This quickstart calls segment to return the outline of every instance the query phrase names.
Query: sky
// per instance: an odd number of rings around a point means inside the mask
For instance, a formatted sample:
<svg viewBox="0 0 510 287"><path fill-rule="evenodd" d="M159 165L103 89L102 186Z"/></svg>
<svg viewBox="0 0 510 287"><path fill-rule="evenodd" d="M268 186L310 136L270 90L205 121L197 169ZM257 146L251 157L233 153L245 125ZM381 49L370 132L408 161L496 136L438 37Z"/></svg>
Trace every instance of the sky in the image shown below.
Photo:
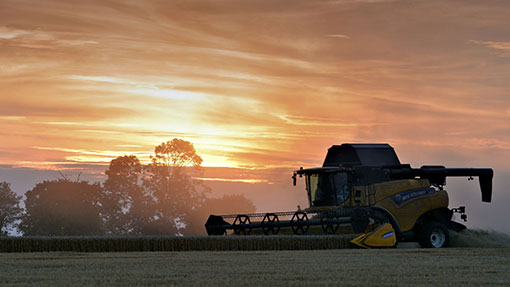
<svg viewBox="0 0 510 287"><path fill-rule="evenodd" d="M450 167L492 167L495 171L494 202L489 205L480 202L477 184L452 181L451 203L467 203L474 211L474 226L510 230L500 218L509 216L504 203L510 201L510 80L510 3L506 1L388 1L366 0L325 1L249 1L231 0L197 1L71 1L0 0L0 180L10 181L16 193L23 194L41 180L58 178L61 174L101 182L108 162L120 155L133 154L147 162L156 145L177 137L192 142L203 160L203 177L216 195L242 193L254 201L259 211L295 209L296 205L307 206L302 184L293 188L290 177L294 168L320 166L329 146L348 142L390 142L403 162L418 167L424 164L440 164Z"/></svg>

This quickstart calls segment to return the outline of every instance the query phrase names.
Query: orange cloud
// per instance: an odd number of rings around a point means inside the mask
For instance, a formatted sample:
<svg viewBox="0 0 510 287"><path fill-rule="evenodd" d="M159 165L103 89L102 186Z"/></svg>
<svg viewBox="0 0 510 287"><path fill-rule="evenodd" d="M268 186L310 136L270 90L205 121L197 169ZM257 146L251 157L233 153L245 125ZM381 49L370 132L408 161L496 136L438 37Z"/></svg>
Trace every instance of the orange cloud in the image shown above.
<svg viewBox="0 0 510 287"><path fill-rule="evenodd" d="M209 167L295 167L301 165L320 165L322 156L330 145L345 142L389 142L405 150L427 150L432 159L441 149L470 151L487 164L510 170L510 165L502 160L507 153L510 136L508 129L508 61L483 52L480 46L486 46L503 55L506 50L507 4L486 7L476 3L457 5L453 2L419 1L411 5L390 1L335 1L317 3L308 1L256 2L221 1L213 5L202 1L171 3L157 2L137 3L91 1L71 4L57 1L28 1L4 1L0 10L0 125L0 150L3 164L35 162L103 163L125 151L147 156L157 144L175 137L193 141ZM494 39L479 41L482 35L491 35Z"/></svg>

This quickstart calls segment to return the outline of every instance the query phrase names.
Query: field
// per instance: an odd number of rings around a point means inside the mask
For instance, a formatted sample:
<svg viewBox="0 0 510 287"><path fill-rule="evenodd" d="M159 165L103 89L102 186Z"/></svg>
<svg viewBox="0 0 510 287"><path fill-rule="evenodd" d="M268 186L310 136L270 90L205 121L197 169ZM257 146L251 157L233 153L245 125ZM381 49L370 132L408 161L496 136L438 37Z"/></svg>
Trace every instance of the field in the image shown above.
<svg viewBox="0 0 510 287"><path fill-rule="evenodd" d="M240 286L265 286L269 285L284 286L375 286L510 286L510 239L507 235L493 232L468 230L462 233L452 234L451 248L441 249L418 249L416 243L401 243L397 249L349 249L349 237L335 236L294 236L206 237L59 237L0 238L0 286L7 286Z"/></svg>
<svg viewBox="0 0 510 287"><path fill-rule="evenodd" d="M350 249L338 250L276 251L229 251L158 252L100 253L53 252L25 253L0 253L0 281L2 286L178 286L182 285L203 286L309 286L337 286L341 285L398 286L432 285L439 286L510 286L510 248L449 248L440 250L420 249L397 249L375 250Z"/></svg>

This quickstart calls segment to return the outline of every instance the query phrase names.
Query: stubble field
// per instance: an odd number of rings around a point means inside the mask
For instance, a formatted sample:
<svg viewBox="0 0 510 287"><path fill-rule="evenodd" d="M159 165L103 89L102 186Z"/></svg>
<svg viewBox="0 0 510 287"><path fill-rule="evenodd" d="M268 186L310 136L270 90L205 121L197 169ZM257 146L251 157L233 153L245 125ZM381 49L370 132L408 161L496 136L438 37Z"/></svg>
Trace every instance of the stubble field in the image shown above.
<svg viewBox="0 0 510 287"><path fill-rule="evenodd" d="M365 250L359 249L329 250L271 251L203 251L181 252L80 253L70 252L24 253L0 253L0 285L5 286L201 286L352 286L356 285L381 286L420 286L424 285L445 286L510 286L510 248L450 248L437 250L413 248L409 249Z"/></svg>

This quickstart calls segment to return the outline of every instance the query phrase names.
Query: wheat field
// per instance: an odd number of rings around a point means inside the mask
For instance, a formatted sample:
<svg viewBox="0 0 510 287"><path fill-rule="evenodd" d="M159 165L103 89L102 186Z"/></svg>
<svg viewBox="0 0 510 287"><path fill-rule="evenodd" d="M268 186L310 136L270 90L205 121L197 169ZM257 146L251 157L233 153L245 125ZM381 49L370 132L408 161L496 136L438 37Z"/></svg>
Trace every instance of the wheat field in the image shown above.
<svg viewBox="0 0 510 287"><path fill-rule="evenodd" d="M55 252L21 253L0 253L0 281L2 286L244 286L361 286L510 286L510 248L448 248L439 250L425 249L397 249L375 250L353 249L331 250L267 251L229 251L155 252L99 253Z"/></svg>
<svg viewBox="0 0 510 287"><path fill-rule="evenodd" d="M188 236L184 237L176 236L154 236L110 237L103 236L45 237L0 237L0 252L54 252L58 251L81 252L109 252L164 251L249 251L272 250L306 250L329 249L342 249L351 247L350 241L355 237L348 235L322 235L290 236Z"/></svg>

